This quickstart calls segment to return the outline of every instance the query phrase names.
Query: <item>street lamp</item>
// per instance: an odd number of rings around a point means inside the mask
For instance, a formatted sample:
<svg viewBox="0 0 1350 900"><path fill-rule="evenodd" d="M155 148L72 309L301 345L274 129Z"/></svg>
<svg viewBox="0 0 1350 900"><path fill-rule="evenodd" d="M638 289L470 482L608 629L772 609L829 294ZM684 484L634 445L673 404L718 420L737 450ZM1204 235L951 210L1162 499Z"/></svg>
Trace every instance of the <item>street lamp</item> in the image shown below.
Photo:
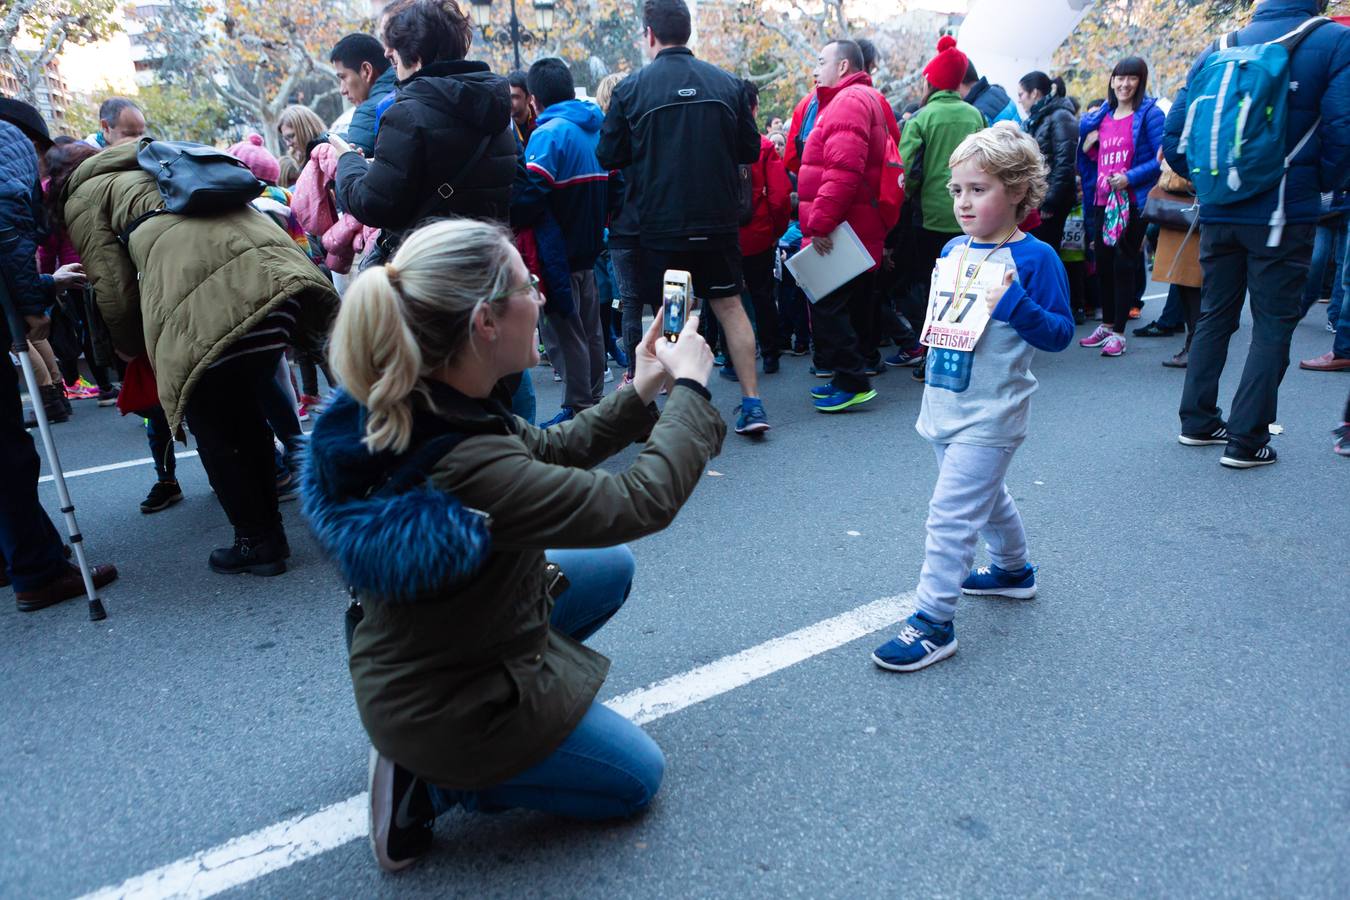
<svg viewBox="0 0 1350 900"><path fill-rule="evenodd" d="M554 26L555 0L532 0L537 25L542 35L538 35L526 29L518 17L516 7L516 0L510 0L510 17L507 31L498 31L491 23L491 0L471 0L470 11L472 22L483 34L485 38L503 45L511 44L513 51L516 70L523 67L520 49L522 44L529 45L541 41Z"/></svg>

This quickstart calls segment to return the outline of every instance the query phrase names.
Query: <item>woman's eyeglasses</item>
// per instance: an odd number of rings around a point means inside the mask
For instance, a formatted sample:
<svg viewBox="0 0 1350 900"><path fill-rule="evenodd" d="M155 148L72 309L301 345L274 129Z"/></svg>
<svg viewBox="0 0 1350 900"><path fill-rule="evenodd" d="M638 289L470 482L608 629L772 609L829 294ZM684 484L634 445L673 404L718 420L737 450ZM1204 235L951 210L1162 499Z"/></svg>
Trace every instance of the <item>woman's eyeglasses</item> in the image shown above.
<svg viewBox="0 0 1350 900"><path fill-rule="evenodd" d="M489 298L487 302L494 302L524 291L529 290L536 298L540 296L541 290L541 283L539 277L533 273L530 273L528 282L508 289Z"/></svg>

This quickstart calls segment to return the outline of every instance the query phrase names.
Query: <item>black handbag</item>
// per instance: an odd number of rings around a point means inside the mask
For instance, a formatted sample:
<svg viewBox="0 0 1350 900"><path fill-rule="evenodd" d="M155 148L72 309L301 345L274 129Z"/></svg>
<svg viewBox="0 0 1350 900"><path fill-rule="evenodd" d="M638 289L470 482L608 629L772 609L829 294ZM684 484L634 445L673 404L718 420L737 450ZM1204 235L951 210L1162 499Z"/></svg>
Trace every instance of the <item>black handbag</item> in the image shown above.
<svg viewBox="0 0 1350 900"><path fill-rule="evenodd" d="M1162 227L1183 230L1190 230L1198 220L1199 202L1196 197L1171 193L1163 190L1156 185L1148 194L1142 216L1147 221L1155 223Z"/></svg>
<svg viewBox="0 0 1350 900"><path fill-rule="evenodd" d="M143 140L137 155L139 166L155 178L167 212L183 215L210 215L243 207L259 197L264 186L242 161L216 148L191 142Z"/></svg>

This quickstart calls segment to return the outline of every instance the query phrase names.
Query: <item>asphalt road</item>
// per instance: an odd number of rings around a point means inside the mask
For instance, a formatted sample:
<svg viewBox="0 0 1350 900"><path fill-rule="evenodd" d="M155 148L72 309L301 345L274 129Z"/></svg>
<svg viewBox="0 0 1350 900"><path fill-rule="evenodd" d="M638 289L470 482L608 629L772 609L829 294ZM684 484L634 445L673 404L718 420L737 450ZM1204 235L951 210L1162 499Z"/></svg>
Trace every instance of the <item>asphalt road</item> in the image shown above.
<svg viewBox="0 0 1350 900"><path fill-rule="evenodd" d="M1344 897L1350 888L1350 612L1344 578L1350 464L1329 449L1350 377L1290 370L1282 394L1277 466L1238 473L1218 466L1221 448L1186 449L1175 442L1181 373L1159 366L1181 339L1136 339L1120 360L1077 348L1037 358L1031 434L1009 474L1040 568L1040 597L1030 602L968 599L957 615L961 649L952 659L913 676L879 672L867 658L884 629L648 724L668 758L665 786L648 814L629 824L579 825L531 813L443 817L431 857L400 877L382 876L359 840L235 887L233 896L679 897L1086 896ZM291 504L284 507L294 556L290 573L275 579L211 575L204 560L230 533L195 458L181 463L186 502L152 517L136 508L154 478L148 465L72 478L70 484L93 558L117 562L123 577L105 593L109 619L91 625L79 600L28 616L0 603L1 896L75 897L364 791L366 740L354 712L340 635L345 593ZM807 359L790 359L762 387L774 431L758 443L734 435L672 528L635 546L639 573L630 603L592 643L615 661L604 699L626 692L912 588L921 558L934 458L912 427L921 390L904 369L878 379L879 400L849 415L825 418L809 409ZM148 456L137 422L80 402L74 420L55 429L67 471ZM1295 334L1295 360L1327 349L1319 307ZM544 369L534 371L545 418L559 395ZM1249 332L1243 327L1225 387L1229 399ZM716 404L729 412L738 390L715 378Z"/></svg>

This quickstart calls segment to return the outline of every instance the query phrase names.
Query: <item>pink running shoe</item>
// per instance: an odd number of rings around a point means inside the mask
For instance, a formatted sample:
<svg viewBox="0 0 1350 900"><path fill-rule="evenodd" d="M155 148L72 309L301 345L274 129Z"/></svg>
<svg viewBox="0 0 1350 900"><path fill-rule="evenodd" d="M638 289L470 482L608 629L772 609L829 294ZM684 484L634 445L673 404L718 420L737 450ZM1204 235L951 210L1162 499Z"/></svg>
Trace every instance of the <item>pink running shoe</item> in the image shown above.
<svg viewBox="0 0 1350 900"><path fill-rule="evenodd" d="M1126 347L1126 341L1123 336L1112 333L1102 347L1101 355L1111 357L1118 357L1124 354Z"/></svg>
<svg viewBox="0 0 1350 900"><path fill-rule="evenodd" d="M1110 328L1105 325L1099 325L1089 336L1079 341L1080 346L1086 348L1095 348L1100 347L1107 342L1113 333Z"/></svg>

